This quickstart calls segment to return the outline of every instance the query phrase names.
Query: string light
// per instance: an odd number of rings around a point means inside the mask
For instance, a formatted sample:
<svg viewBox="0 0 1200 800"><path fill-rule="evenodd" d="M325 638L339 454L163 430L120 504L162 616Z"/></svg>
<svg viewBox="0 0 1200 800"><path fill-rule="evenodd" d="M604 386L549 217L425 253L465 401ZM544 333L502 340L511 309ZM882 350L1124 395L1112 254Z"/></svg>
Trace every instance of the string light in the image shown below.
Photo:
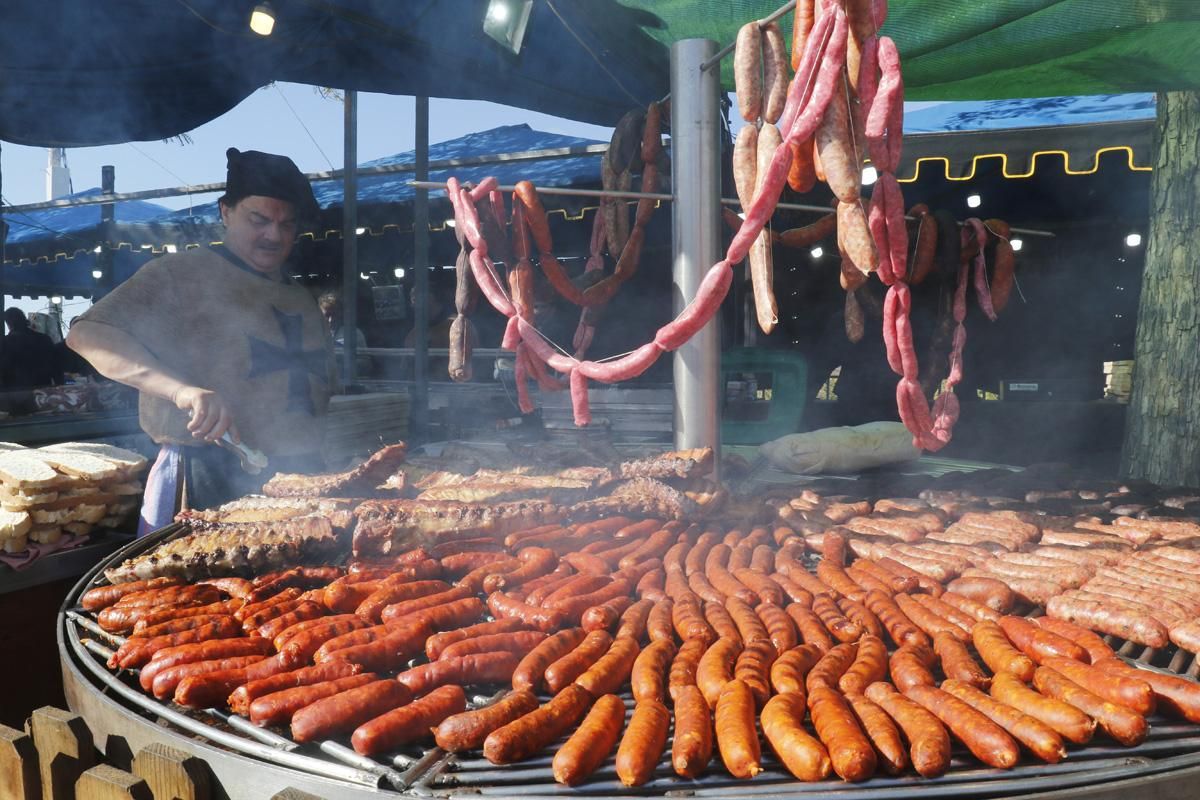
<svg viewBox="0 0 1200 800"><path fill-rule="evenodd" d="M1137 247L1142 243L1142 236L1138 233L1134 232L1129 234L1125 237L1125 244L1129 247Z"/></svg>
<svg viewBox="0 0 1200 800"><path fill-rule="evenodd" d="M1009 241L1011 247L1014 252L1022 250L1023 245L1023 240L1018 238L1014 238Z"/></svg>
<svg viewBox="0 0 1200 800"><path fill-rule="evenodd" d="M1005 179L1030 179L1036 171L1037 159L1042 156L1062 156L1064 173L1073 176L1091 175L1099 171L1100 155L1109 152L1125 152L1128 170L1146 172L1154 171L1152 166L1139 166L1134 163L1134 154L1132 146L1112 146L1097 149L1090 168L1081 170L1071 169L1069 161L1069 153L1064 150L1050 150L1034 152L1030 158L1030 167L1027 172L1008 171L1008 155L1003 153L982 154L974 156L966 174L959 176L951 175L951 159L943 156L929 156L916 159L913 177L897 179L901 183L911 183L919 180L921 167L924 162L942 162L944 180L960 182L974 180L979 162L985 159L1001 159L1001 173Z"/></svg>
<svg viewBox="0 0 1200 800"><path fill-rule="evenodd" d="M404 268L399 267L394 269L394 277L401 279L405 277L406 272Z"/></svg>
<svg viewBox="0 0 1200 800"><path fill-rule="evenodd" d="M966 203L969 208L977 208L981 205L982 201L981 196L977 194L971 194L966 199Z"/></svg>
<svg viewBox="0 0 1200 800"><path fill-rule="evenodd" d="M92 277L97 280L101 278L103 274L101 270L97 269L92 271Z"/></svg>
<svg viewBox="0 0 1200 800"><path fill-rule="evenodd" d="M810 256L815 259L820 258L823 254L823 247L818 246L811 249Z"/></svg>

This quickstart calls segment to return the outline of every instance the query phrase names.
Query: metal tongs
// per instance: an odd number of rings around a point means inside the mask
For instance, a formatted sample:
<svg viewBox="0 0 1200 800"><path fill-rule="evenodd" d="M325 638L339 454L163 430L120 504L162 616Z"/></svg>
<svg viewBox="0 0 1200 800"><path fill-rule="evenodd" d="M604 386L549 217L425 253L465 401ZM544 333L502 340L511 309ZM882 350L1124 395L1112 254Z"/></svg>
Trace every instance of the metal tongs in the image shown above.
<svg viewBox="0 0 1200 800"><path fill-rule="evenodd" d="M262 451L251 448L243 443L235 442L227 431L216 443L237 455L242 469L249 474L254 475L261 473L268 465L268 459Z"/></svg>

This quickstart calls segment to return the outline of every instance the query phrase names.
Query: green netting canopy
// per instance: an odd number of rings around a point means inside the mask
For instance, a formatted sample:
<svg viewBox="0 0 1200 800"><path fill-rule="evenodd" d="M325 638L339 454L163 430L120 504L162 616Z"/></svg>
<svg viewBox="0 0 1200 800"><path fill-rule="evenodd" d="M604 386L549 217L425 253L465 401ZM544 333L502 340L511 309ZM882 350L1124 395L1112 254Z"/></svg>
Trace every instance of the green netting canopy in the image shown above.
<svg viewBox="0 0 1200 800"><path fill-rule="evenodd" d="M1200 0L893 0L883 32L896 40L902 55L907 100L956 100L1108 94L1139 91L1200 90ZM709 38L728 44L745 21L765 17L783 4L774 0L619 0L623 5L652 13L662 20L663 26L645 31L665 44L688 38ZM724 60L722 78L727 89L732 90L732 59ZM792 16L790 12L779 21L790 38Z"/></svg>

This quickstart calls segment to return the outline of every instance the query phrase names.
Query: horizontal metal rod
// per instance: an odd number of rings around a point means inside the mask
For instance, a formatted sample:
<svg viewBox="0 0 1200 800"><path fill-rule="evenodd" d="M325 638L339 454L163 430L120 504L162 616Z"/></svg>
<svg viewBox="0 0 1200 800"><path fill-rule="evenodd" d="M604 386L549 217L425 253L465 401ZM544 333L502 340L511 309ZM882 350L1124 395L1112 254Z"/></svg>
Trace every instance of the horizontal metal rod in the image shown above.
<svg viewBox="0 0 1200 800"><path fill-rule="evenodd" d="M18 205L0 206L0 214L6 213L151 199L221 192L225 190L225 182L219 182L140 191L91 196L83 198L63 199ZM609 144L595 144L533 150L431 161L428 166L432 170L469 166L597 155L607 152ZM405 173L415 172L415 163L360 167L357 171L359 176ZM343 177L344 169L306 173L305 178L313 182L339 180Z"/></svg>
<svg viewBox="0 0 1200 800"><path fill-rule="evenodd" d="M646 198L669 202L674 201L674 196L669 194L547 187L538 187L537 192L549 195L592 197L613 197L621 199L637 199ZM823 214L831 213L835 210L827 206L781 202L776 205L776 209L802 211ZM1019 228L1010 228L1012 233L1053 238L1056 234L1047 231ZM410 181L414 187L435 190L445 190L445 183L433 181ZM722 205L738 207L742 203L736 198L721 198ZM508 186L498 186L500 191L511 191L516 187ZM914 220L917 218L906 215L905 219Z"/></svg>
<svg viewBox="0 0 1200 800"><path fill-rule="evenodd" d="M536 187L539 193L550 195L590 197L602 198L607 197L636 200L645 198L663 201L671 201L675 198L672 194L606 190L577 189L553 187ZM433 181L414 181L409 182L413 187L434 190L445 190L447 185L443 182ZM515 191L515 186L507 185L497 186L498 191Z"/></svg>
<svg viewBox="0 0 1200 800"><path fill-rule="evenodd" d="M710 69L715 65L719 64L721 60L735 49L736 41L727 45L720 50L709 59L700 65L700 71L706 71ZM770 15L757 21L758 26L761 28L774 21L793 9L796 3L795 0L790 0Z"/></svg>

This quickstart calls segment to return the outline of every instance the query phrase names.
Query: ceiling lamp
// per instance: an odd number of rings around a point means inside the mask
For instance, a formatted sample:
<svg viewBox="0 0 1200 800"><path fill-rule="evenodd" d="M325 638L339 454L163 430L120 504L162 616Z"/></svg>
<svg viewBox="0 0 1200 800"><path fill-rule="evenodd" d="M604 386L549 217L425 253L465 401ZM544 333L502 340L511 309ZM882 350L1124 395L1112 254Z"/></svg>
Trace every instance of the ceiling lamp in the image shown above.
<svg viewBox="0 0 1200 800"><path fill-rule="evenodd" d="M1138 247L1142 241L1142 236L1137 232L1128 234L1125 238L1125 244L1129 247Z"/></svg>
<svg viewBox="0 0 1200 800"><path fill-rule="evenodd" d="M394 276L401 279L404 278L406 273L404 268L400 267L394 268Z"/></svg>
<svg viewBox="0 0 1200 800"><path fill-rule="evenodd" d="M266 37L272 34L275 23L275 15L270 2L264 2L255 6L251 14L249 22L249 26L252 31L258 35Z"/></svg>
<svg viewBox="0 0 1200 800"><path fill-rule="evenodd" d="M533 0L489 0L483 26L485 33L515 54L520 52L528 20L532 10Z"/></svg>
<svg viewBox="0 0 1200 800"><path fill-rule="evenodd" d="M1018 238L1014 238L1009 241L1012 251L1020 251L1023 245L1023 241Z"/></svg>
<svg viewBox="0 0 1200 800"><path fill-rule="evenodd" d="M823 254L823 247L818 246L811 249L810 254L812 258L816 259L820 258Z"/></svg>
<svg viewBox="0 0 1200 800"><path fill-rule="evenodd" d="M966 202L969 208L978 208L981 204L982 200L980 195L976 194L972 194L967 197Z"/></svg>

